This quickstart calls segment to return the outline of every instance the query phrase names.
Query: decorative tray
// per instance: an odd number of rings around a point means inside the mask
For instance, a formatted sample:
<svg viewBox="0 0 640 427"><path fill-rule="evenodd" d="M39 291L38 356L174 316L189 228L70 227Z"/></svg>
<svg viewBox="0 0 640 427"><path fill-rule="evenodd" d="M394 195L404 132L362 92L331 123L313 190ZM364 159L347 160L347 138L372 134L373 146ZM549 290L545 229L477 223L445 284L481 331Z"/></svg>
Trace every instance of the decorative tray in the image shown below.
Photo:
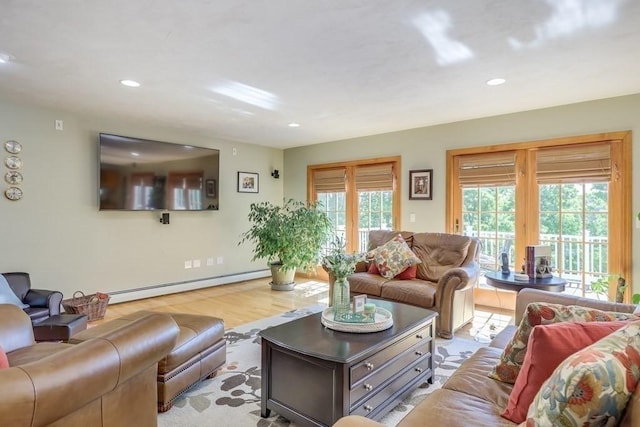
<svg viewBox="0 0 640 427"><path fill-rule="evenodd" d="M334 321L333 307L328 307L322 312L321 323L326 327L330 329L343 332L362 333L378 332L390 328L393 324L393 320L391 312L381 307L376 307L375 321L371 323L362 323L344 322Z"/></svg>

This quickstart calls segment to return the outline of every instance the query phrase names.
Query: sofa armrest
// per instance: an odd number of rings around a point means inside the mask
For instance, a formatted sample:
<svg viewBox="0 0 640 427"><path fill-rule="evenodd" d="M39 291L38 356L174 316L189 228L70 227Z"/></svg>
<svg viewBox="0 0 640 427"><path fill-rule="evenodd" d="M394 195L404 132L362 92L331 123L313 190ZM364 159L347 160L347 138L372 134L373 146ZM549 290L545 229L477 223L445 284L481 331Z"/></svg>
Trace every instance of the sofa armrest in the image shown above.
<svg viewBox="0 0 640 427"><path fill-rule="evenodd" d="M543 302L566 305L574 305L587 307L605 311L631 313L635 310L635 306L630 304L625 304L579 297L567 294L545 291L537 289L525 288L518 293L516 301L515 324L519 324L528 304L535 302Z"/></svg>
<svg viewBox="0 0 640 427"><path fill-rule="evenodd" d="M28 315L18 306L11 304L0 304L0 320L1 324L0 331L0 345L4 351L8 353L34 344L33 325Z"/></svg>
<svg viewBox="0 0 640 427"><path fill-rule="evenodd" d="M98 399L137 375L150 369L174 347L179 332L178 327L171 317L159 313L141 319L101 337L92 339L31 363L6 369L0 371L0 383L4 385L0 390L0 412L3 418L3 425L20 426L48 425Z"/></svg>
<svg viewBox="0 0 640 427"><path fill-rule="evenodd" d="M384 427L384 425L382 424L362 416L351 415L344 417L340 418L337 422L333 424L333 427Z"/></svg>
<svg viewBox="0 0 640 427"><path fill-rule="evenodd" d="M27 293L24 299L24 303L25 303L32 307L45 307L49 308L49 316L60 314L60 305L64 295L58 291L38 289L30 289Z"/></svg>

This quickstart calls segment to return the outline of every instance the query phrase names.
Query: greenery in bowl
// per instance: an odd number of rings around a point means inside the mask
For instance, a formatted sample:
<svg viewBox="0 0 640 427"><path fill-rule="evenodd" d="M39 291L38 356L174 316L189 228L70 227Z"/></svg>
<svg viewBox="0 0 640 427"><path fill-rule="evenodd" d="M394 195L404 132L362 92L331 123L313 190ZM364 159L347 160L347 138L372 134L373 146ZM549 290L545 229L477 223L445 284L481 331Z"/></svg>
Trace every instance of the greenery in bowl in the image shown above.
<svg viewBox="0 0 640 427"><path fill-rule="evenodd" d="M345 248L347 243L341 238L336 235L330 244L330 247L327 253L322 259L322 266L329 272L333 273L337 279L345 278L354 272L358 262L365 260L365 254L361 253L357 253L347 254Z"/></svg>
<svg viewBox="0 0 640 427"><path fill-rule="evenodd" d="M319 261L321 248L327 242L333 225L326 213L321 210L317 202L306 203L289 199L281 205L276 205L270 202L251 203L248 218L252 225L241 237L239 244L251 241L254 245L252 262L258 259L267 259L270 265L279 265L284 271L299 268L307 271L315 269Z"/></svg>

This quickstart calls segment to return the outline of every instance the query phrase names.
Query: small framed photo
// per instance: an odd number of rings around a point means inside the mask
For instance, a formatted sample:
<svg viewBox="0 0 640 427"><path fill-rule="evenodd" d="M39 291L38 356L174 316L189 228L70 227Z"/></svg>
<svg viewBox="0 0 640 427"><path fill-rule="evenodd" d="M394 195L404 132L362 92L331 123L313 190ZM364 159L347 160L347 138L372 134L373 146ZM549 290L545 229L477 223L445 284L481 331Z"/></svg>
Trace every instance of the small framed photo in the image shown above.
<svg viewBox="0 0 640 427"><path fill-rule="evenodd" d="M237 191L245 193L259 193L259 173L243 172L238 172Z"/></svg>
<svg viewBox="0 0 640 427"><path fill-rule="evenodd" d="M215 198L216 196L216 180L214 179L208 179L205 181L206 189L206 196L210 198Z"/></svg>
<svg viewBox="0 0 640 427"><path fill-rule="evenodd" d="M425 169L423 170L413 170L409 171L410 192L409 197L410 200L432 200L432 183L433 169Z"/></svg>
<svg viewBox="0 0 640 427"><path fill-rule="evenodd" d="M362 313L367 300L367 296L368 295L364 294L362 295L354 296L353 299L353 312L356 313Z"/></svg>

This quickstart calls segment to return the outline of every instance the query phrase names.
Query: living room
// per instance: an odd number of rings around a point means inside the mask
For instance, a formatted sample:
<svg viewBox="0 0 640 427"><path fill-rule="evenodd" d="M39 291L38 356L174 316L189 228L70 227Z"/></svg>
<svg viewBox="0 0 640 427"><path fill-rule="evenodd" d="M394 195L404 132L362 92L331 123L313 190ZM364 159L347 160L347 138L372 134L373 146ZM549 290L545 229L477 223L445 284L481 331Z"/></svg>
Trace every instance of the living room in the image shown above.
<svg viewBox="0 0 640 427"><path fill-rule="evenodd" d="M14 40L10 46L0 45L0 51L8 51L14 59L0 67L0 139L20 141L24 196L18 201L0 200L0 232L5 243L0 271L29 271L35 287L61 290L67 298L79 290L89 294L102 291L111 295L111 304L269 276L264 260L252 262L251 246L237 244L248 225L247 214L252 203L307 198L307 166L394 156L401 157L400 186L401 200L399 229L433 232L447 231L446 221L447 183L446 150L623 131L640 132L640 88L611 86L585 97L590 80L578 82L564 100L551 105L531 100L525 107L506 111L500 104L521 96L504 91L511 85L530 85L510 72L514 79L499 87L485 86L489 71L476 77L479 86L468 99L459 95L472 89L447 79L437 81L449 91L452 101L443 96L436 100L451 109L454 102L462 111L455 120L381 131L376 126L352 131L352 135L306 144L303 137L286 137L300 140L284 147L235 138L216 129L215 109L206 111L212 124L208 131L191 125L190 118L180 113L182 98L175 103L173 116L164 116L154 121L118 111L117 104L133 104L140 110L153 107L136 93L118 85L123 75L104 77L103 91L119 93L115 111L100 105L103 99L81 89L66 88L100 107L95 109L56 107L56 99L64 98L65 90L46 91L46 78L31 90L7 82L25 69L37 68L21 56L21 42L8 36L28 29L30 37L47 41L33 25L16 28L22 21L10 19L21 12L17 8L6 15L7 26L0 30L0 40ZM219 209L214 211L172 212L170 224L160 224L158 212L99 211L98 201L98 136L100 132L210 148L220 150L220 166L218 182ZM433 169L432 200L409 200L407 184L410 170ZM238 192L238 172L256 173L260 179L257 193ZM629 281L633 293L640 293L640 274L633 256ZM579 63L568 60L553 67L569 75L578 73ZM640 246L640 229L632 227L632 248ZM616 70L611 70L611 77L595 73L591 79L616 81ZM489 113L485 115L466 113L468 107L478 105ZM620 60L626 67L633 50L621 49ZM631 209L635 213L640 211L640 197L634 191ZM173 89L156 80L154 90L171 93ZM640 172L632 170L632 187L640 186ZM632 150L632 163L640 162L640 150ZM630 13L620 14L637 18L637 6L630 6ZM533 99L538 88L533 84L526 93ZM275 118L290 132L282 115ZM237 120L247 127L255 127L250 121ZM551 44L554 49L562 51L564 46ZM272 176L274 170L279 170L279 179ZM377 117L388 114L381 108ZM611 58L608 67L617 68ZM302 128L309 125L298 118ZM638 32L628 25L627 32ZM429 108L439 110L437 102ZM169 94L165 104L173 102ZM374 124L376 115L368 118Z"/></svg>

